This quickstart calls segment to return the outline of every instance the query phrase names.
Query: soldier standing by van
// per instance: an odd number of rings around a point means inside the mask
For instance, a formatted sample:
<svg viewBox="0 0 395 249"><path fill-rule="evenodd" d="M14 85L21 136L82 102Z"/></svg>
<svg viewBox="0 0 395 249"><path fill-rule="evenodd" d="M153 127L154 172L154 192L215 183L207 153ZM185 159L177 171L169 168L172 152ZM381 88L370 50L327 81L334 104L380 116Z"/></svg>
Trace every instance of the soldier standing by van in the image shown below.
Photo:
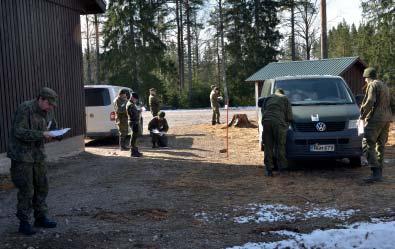
<svg viewBox="0 0 395 249"><path fill-rule="evenodd" d="M56 107L58 98L56 92L49 88L45 87L41 89L37 98L32 100L23 102L18 108L14 116L10 133L7 155L11 160L11 178L18 191L18 199L16 216L20 221L19 232L28 235L32 235L36 233L30 225L30 218L32 210L34 208L35 227L52 228L57 227L57 223L47 218L48 208L46 201L48 191L47 168L44 161L46 157L44 147L45 140L52 138L48 131L57 128L57 125L53 115L53 108ZM61 140L58 136L54 138Z"/></svg>
<svg viewBox="0 0 395 249"><path fill-rule="evenodd" d="M151 113L153 117L157 116L160 109L160 102L157 96L156 95L156 89L154 88L152 88L148 91L150 92L149 101L149 105Z"/></svg>
<svg viewBox="0 0 395 249"><path fill-rule="evenodd" d="M392 100L387 85L381 81L376 79L376 70L373 68L368 68L364 70L363 76L367 85L365 95L361 107L361 115L360 119L365 122L365 128L363 142L363 151L368 161L368 164L371 169L372 173L370 177L364 179L365 182L369 183L382 180L382 172L384 156L385 145L387 141L390 123L392 118L391 106L393 109L395 104Z"/></svg>
<svg viewBox="0 0 395 249"><path fill-rule="evenodd" d="M126 109L127 109L128 121L130 127L132 131L131 146L131 156L134 157L141 157L143 154L138 151L137 143L137 139L139 135L139 111L136 106L138 99L139 98L137 93L133 92L131 95L130 99L127 104Z"/></svg>
<svg viewBox="0 0 395 249"><path fill-rule="evenodd" d="M219 124L220 124L220 120L219 122L220 117L220 113L219 109L220 107L219 102L222 98L219 93L219 88L214 86L212 86L212 90L210 94L210 99L211 107L213 112L212 117L212 125Z"/></svg>
<svg viewBox="0 0 395 249"><path fill-rule="evenodd" d="M116 114L116 123L118 128L119 134L119 146L121 151L125 151L130 149L128 146L130 142L128 131L128 117L126 108L127 102L128 104L127 93L130 92L126 89L121 89L117 97L114 101L114 110Z"/></svg>
<svg viewBox="0 0 395 249"><path fill-rule="evenodd" d="M286 136L289 125L293 118L291 105L287 97L282 89L277 89L275 93L266 98L262 107L263 109L262 117L263 135L263 140L265 148L264 153L265 175L268 176L273 176L272 170L274 166L274 162L273 158L276 158L278 167L279 169L283 169L287 168L286 149Z"/></svg>

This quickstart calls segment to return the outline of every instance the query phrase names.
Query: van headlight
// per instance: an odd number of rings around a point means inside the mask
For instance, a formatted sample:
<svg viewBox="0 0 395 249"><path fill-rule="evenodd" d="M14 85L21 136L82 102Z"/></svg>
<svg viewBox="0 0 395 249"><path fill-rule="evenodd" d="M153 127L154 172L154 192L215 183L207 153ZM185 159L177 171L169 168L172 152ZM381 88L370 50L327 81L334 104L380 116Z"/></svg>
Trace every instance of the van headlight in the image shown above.
<svg viewBox="0 0 395 249"><path fill-rule="evenodd" d="M349 120L348 125L348 129L357 129L358 127L358 120Z"/></svg>

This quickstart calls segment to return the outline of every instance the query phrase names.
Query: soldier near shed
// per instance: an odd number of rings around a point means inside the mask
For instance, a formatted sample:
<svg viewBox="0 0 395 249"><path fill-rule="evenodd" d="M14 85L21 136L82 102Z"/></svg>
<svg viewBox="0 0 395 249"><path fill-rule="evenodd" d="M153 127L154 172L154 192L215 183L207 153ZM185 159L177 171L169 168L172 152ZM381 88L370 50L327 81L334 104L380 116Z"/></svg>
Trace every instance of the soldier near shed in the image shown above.
<svg viewBox="0 0 395 249"><path fill-rule="evenodd" d="M211 86L212 90L210 94L210 99L211 107L213 112L212 117L212 125L219 124L220 124L220 114L219 107L220 109L219 101L222 100L222 96L221 98L219 91L219 88L215 86Z"/></svg>
<svg viewBox="0 0 395 249"><path fill-rule="evenodd" d="M151 113L153 117L157 116L160 109L160 102L156 94L156 89L154 88L152 88L148 91L150 92L149 101L149 105Z"/></svg>
<svg viewBox="0 0 395 249"><path fill-rule="evenodd" d="M160 111L158 115L151 120L148 125L148 129L152 138L152 148L163 147L167 147L167 138L165 133L168 131L169 127L167 121L165 117L165 112L161 111Z"/></svg>
<svg viewBox="0 0 395 249"><path fill-rule="evenodd" d="M385 145L387 141L390 123L392 118L392 111L395 105L393 98L391 98L387 85L383 82L376 79L376 70L373 68L368 68L364 70L363 76L367 85L365 95L361 107L361 114L360 119L364 121L365 127L363 142L363 151L368 161L368 164L371 169L372 173L370 177L364 179L365 182L374 182L382 180L382 170L383 166Z"/></svg>
<svg viewBox="0 0 395 249"><path fill-rule="evenodd" d="M45 140L53 139L48 132L58 127L53 115L53 108L56 107L58 99L56 92L49 88L45 87L41 89L38 98L21 103L15 112L10 133L7 155L11 160L11 179L18 190L17 199L18 199L16 216L20 221L19 232L28 235L32 235L36 233L30 223L30 217L33 209L35 220L34 224L36 227L53 228L58 224L48 218L48 207L46 203L46 199L48 191L47 168L45 164L45 156L44 146ZM60 140L62 137L54 137Z"/></svg>
<svg viewBox="0 0 395 249"><path fill-rule="evenodd" d="M274 158L275 158L279 169L283 169L287 168L286 149L286 136L289 124L293 119L293 117L291 105L287 97L282 89L276 89L275 93L266 98L262 106L263 143L265 147L264 153L265 175L268 176L273 176Z"/></svg>
<svg viewBox="0 0 395 249"><path fill-rule="evenodd" d="M140 124L139 119L140 121L140 112L137 108L136 104L139 98L137 93L133 92L131 95L130 99L127 104L126 109L127 109L128 123L132 131L131 143L131 156L134 157L141 157L142 155L143 154L139 152L137 145L137 141L139 134Z"/></svg>
<svg viewBox="0 0 395 249"><path fill-rule="evenodd" d="M114 101L113 106L114 104L114 110L116 114L116 123L118 128L119 136L119 146L121 151L129 150L130 137L128 135L128 118L127 113L126 106L128 102L127 95L129 91L126 89L121 89L117 97Z"/></svg>

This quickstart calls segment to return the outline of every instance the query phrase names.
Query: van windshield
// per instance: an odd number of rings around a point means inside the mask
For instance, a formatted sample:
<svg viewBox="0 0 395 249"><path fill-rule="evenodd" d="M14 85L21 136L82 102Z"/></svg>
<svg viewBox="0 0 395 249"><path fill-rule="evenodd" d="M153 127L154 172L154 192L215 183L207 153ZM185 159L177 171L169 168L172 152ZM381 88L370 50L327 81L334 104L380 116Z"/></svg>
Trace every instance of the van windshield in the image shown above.
<svg viewBox="0 0 395 249"><path fill-rule="evenodd" d="M85 106L107 106L111 104L111 101L108 89L106 88L85 88Z"/></svg>
<svg viewBox="0 0 395 249"><path fill-rule="evenodd" d="M321 105L325 104L329 105L346 104L352 104L353 100L348 91L346 87L344 82L340 79L336 78L311 78L309 79L295 79L277 80L275 84L275 89L282 88L292 104L293 105Z"/></svg>

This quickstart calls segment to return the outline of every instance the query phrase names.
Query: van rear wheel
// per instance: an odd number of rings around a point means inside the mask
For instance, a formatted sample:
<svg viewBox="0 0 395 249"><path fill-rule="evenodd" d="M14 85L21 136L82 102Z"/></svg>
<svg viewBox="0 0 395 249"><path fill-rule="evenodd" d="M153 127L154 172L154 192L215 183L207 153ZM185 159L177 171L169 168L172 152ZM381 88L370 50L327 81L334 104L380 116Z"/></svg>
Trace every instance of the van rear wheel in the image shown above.
<svg viewBox="0 0 395 249"><path fill-rule="evenodd" d="M350 158L349 159L351 168L352 167L361 167L362 165L361 161L361 157L352 157Z"/></svg>

